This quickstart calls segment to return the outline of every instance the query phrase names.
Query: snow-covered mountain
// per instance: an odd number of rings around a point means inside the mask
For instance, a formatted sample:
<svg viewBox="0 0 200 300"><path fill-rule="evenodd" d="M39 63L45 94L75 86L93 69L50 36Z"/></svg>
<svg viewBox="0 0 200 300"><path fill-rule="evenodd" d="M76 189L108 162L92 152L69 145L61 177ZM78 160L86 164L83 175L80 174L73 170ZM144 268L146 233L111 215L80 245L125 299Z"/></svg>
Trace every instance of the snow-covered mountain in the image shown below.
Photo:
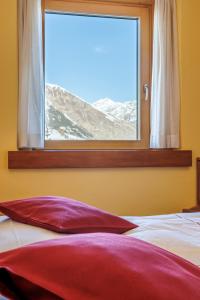
<svg viewBox="0 0 200 300"><path fill-rule="evenodd" d="M117 115L108 111L104 111L73 94L58 85L46 84L46 138L50 140L54 139L63 140L121 140L134 139L136 135L135 124L134 119L132 123L128 119L120 117L122 114L127 115L125 111L120 113L120 108L115 108Z"/></svg>
<svg viewBox="0 0 200 300"><path fill-rule="evenodd" d="M123 120L131 122L135 122L137 117L137 105L136 101L117 102L112 100L108 98L103 98L105 99L100 99L94 103L93 102L93 106L101 111L109 114L121 120Z"/></svg>

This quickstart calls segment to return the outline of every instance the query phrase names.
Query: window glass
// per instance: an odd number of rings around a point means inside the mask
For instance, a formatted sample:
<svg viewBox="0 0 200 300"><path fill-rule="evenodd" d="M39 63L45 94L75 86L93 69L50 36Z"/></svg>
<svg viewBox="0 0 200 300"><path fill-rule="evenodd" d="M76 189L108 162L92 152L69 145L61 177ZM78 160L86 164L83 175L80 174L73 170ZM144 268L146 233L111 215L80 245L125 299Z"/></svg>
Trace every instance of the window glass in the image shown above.
<svg viewBox="0 0 200 300"><path fill-rule="evenodd" d="M45 12L45 57L46 101L45 114L46 124L46 140L138 140L140 137L140 118L139 113L140 103L140 99L138 90L139 84L140 51L139 47L140 35L140 23L138 18L125 18L70 14L54 13Z"/></svg>

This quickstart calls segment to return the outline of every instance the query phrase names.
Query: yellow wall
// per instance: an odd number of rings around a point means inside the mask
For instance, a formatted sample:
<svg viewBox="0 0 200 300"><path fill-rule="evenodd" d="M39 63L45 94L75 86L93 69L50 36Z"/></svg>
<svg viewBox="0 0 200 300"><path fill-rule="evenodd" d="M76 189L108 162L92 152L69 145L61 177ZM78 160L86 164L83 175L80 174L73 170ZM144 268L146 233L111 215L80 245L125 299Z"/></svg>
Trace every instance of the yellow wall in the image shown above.
<svg viewBox="0 0 200 300"><path fill-rule="evenodd" d="M7 169L7 151L16 149L17 98L17 8L16 0L1 0L0 17L0 121L0 200L3 200L36 195L62 195L72 197L120 214L130 215L139 214L154 214L180 211L184 207L188 207L195 204L195 157L200 156L200 97L199 93L200 83L200 36L199 32L200 22L199 14L200 0L178 0L178 9L180 38L181 70L181 92L182 96L181 109L181 129L182 149L193 149L193 168L141 169L100 169L90 170L86 169L78 170L35 170L26 171L22 170L12 171Z"/></svg>

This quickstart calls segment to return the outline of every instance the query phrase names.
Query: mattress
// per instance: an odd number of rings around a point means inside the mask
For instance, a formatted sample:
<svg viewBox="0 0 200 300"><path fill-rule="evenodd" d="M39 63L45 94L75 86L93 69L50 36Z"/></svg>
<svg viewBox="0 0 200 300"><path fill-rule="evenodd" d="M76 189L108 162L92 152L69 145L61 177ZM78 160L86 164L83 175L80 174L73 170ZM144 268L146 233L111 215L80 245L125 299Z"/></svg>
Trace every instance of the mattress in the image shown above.
<svg viewBox="0 0 200 300"><path fill-rule="evenodd" d="M181 214L159 215L155 216L137 217L132 216L122 217L132 222L139 225L139 227L125 233L125 234L148 242L158 246L178 255L199 266L200 266L200 213L189 213L185 214L179 213ZM66 237L66 234L60 234L45 229L23 224L13 221L7 217L4 216L0 216L0 252L2 252L35 242L57 238Z"/></svg>
<svg viewBox="0 0 200 300"><path fill-rule="evenodd" d="M179 213L181 214L162 215L158 216L140 217L126 217L129 221L133 221L134 223L139 225L139 227L124 234L138 238L151 243L180 256L193 263L198 266L200 266L200 213Z"/></svg>

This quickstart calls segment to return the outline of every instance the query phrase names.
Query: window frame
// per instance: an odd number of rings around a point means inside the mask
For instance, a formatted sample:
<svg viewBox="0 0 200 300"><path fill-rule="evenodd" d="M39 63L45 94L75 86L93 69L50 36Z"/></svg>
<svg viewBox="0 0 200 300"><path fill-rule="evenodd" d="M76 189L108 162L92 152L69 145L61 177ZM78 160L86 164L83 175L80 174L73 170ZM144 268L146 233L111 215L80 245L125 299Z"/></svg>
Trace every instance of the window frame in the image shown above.
<svg viewBox="0 0 200 300"><path fill-rule="evenodd" d="M139 88L140 94L140 114L142 120L140 123L140 130L141 140L129 141L131 140L122 140L118 141L110 140L82 140L84 141L76 140L45 140L45 149L121 149L149 149L150 125L150 102L151 98L150 94L151 78L151 67L152 63L151 59L152 53L152 23L153 1L149 0L115 1L110 0L106 1L96 0L43 0L43 38L44 60L44 67L45 65L45 41L44 37L45 31L45 12L64 12L82 14L105 15L129 17L138 17L141 21L146 30L141 30L140 49L142 50L140 53L140 68L139 77L140 84ZM149 89L149 100L145 102L144 84L148 83Z"/></svg>

